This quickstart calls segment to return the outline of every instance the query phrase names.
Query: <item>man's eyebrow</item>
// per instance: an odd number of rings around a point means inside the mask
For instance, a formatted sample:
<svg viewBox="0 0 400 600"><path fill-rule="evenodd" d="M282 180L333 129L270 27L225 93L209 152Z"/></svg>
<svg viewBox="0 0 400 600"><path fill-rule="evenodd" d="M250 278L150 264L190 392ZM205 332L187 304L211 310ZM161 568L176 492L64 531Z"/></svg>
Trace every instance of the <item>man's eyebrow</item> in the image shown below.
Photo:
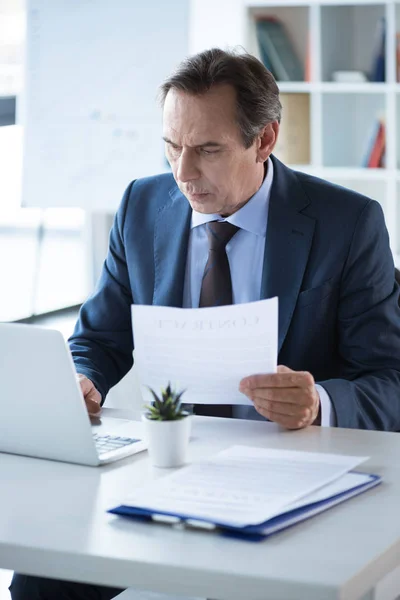
<svg viewBox="0 0 400 600"><path fill-rule="evenodd" d="M205 142L204 143L193 146L193 148L208 147L220 147L224 144L214 141L210 140ZM164 137L161 138L167 143L169 143L175 146L176 144L171 140L167 137L162 136Z"/></svg>

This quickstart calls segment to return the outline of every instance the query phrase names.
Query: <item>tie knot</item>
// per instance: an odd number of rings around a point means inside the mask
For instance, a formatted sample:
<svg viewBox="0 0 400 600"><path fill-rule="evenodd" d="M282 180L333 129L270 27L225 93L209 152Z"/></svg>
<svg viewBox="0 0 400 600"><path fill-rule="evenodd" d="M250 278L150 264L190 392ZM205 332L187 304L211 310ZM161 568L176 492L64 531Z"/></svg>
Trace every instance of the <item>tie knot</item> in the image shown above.
<svg viewBox="0 0 400 600"><path fill-rule="evenodd" d="M225 221L212 221L208 222L206 227L209 243L209 249L216 251L224 250L227 244L233 236L239 229L237 226Z"/></svg>

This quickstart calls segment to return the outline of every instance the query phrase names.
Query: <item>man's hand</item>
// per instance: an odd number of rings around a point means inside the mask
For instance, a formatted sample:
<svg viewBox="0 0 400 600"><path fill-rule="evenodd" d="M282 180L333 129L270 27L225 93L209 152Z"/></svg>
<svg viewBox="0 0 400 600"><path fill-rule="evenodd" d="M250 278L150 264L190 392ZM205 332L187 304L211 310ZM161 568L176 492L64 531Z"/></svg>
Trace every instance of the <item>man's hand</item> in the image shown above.
<svg viewBox="0 0 400 600"><path fill-rule="evenodd" d="M285 366L278 366L276 374L260 374L247 377L240 382L239 390L252 400L258 413L288 429L304 428L315 423L319 415L320 407L320 401L313 377L309 372L296 372Z"/></svg>
<svg viewBox="0 0 400 600"><path fill-rule="evenodd" d="M81 388L84 398L86 405L87 410L90 416L99 416L101 412L101 395L98 391L94 385L92 381L85 376L81 374L77 374L77 378Z"/></svg>

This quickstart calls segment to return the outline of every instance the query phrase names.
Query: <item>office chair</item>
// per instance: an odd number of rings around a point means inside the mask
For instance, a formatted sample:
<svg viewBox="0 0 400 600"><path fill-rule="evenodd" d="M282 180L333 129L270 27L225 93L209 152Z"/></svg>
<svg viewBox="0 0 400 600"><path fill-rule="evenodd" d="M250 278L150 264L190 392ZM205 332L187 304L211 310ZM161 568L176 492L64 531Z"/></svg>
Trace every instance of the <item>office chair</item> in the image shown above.
<svg viewBox="0 0 400 600"><path fill-rule="evenodd" d="M396 282L400 285L400 270L396 268L395 269L395 278ZM398 302L400 307L400 293L399 295Z"/></svg>

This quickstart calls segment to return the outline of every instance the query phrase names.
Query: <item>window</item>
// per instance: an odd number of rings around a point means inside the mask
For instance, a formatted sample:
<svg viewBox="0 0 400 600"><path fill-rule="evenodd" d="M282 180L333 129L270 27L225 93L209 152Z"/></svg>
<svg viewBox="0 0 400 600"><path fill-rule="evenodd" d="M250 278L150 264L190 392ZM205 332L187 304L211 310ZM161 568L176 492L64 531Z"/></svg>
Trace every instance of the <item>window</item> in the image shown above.
<svg viewBox="0 0 400 600"><path fill-rule="evenodd" d="M22 172L23 129L21 125L12 124L15 120L15 99L18 107L18 97L21 93L22 50L25 34L25 17L22 3L12 0L12 2L0 2L0 283L0 321L16 320L78 304L82 302L87 293L87 246L85 238L85 213L79 209L36 209L20 207Z"/></svg>

